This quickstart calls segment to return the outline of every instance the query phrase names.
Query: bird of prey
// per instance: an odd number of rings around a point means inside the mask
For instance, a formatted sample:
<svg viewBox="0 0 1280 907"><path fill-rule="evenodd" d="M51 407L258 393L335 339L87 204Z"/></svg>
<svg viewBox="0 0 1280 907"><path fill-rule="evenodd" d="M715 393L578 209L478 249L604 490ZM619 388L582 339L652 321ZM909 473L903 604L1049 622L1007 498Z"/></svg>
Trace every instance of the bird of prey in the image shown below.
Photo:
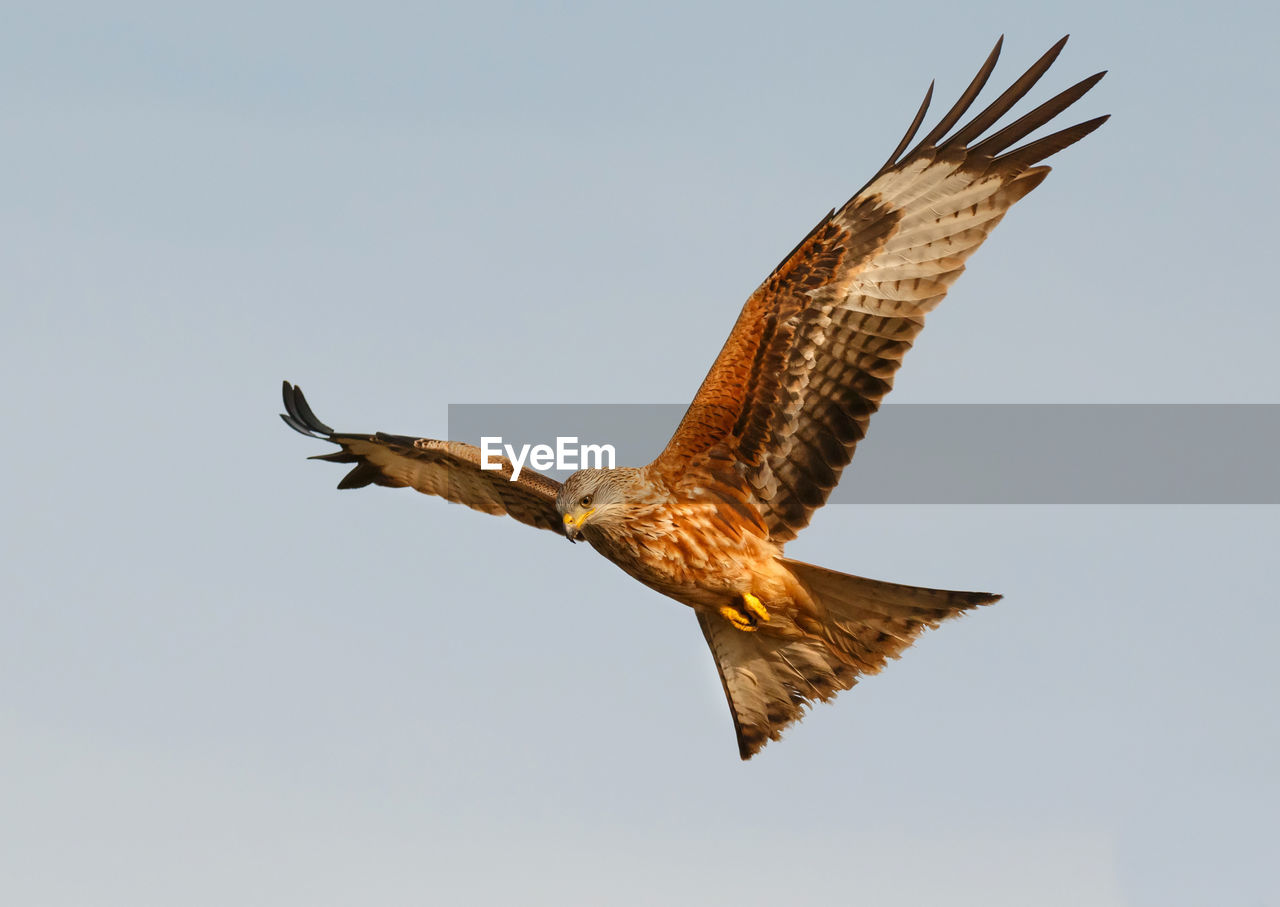
<svg viewBox="0 0 1280 907"><path fill-rule="evenodd" d="M862 578L790 559L783 552L836 485L929 312L941 301L973 253L1013 205L1041 183L1050 170L1040 162L1097 129L1108 117L1097 117L1027 142L1029 134L1059 116L1105 74L1092 75L997 130L991 131L1046 72L1066 43L1064 37L992 103L957 128L997 64L999 41L961 97L931 130L908 150L926 115L933 85L889 160L852 199L823 218L748 299L732 331L666 448L646 467L578 470L563 483L523 468L514 482L511 462L494 456L501 469L481 469L481 450L468 444L378 433L338 433L317 419L299 388L284 382L285 422L300 433L337 444L341 450L316 458L355 465L337 487L408 487L590 544L633 578L693 609L717 665L733 718L741 759L753 756L815 701L827 701L905 651L927 627L1000 597L994 594L937 590Z"/></svg>

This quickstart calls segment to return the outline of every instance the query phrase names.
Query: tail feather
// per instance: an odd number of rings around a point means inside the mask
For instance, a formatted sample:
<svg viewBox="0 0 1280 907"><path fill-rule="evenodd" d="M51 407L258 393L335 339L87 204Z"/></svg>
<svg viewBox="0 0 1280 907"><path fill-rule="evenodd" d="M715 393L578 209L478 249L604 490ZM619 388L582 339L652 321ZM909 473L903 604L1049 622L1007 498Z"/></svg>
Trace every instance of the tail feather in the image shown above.
<svg viewBox="0 0 1280 907"><path fill-rule="evenodd" d="M988 593L941 590L886 582L841 573L795 560L783 559L784 563L821 609L823 639L837 656L844 656L862 674L877 673L889 659L898 658L927 629L935 627L943 620L979 606L998 601L1001 596Z"/></svg>
<svg viewBox="0 0 1280 907"><path fill-rule="evenodd" d="M937 621L974 607L998 601L1002 596L990 593L949 591L874 580L843 573L783 557L782 562L818 602L837 613L878 614L883 616Z"/></svg>
<svg viewBox="0 0 1280 907"><path fill-rule="evenodd" d="M924 630L965 611L1000 600L1000 595L932 589L865 579L783 557L782 561L813 599L821 614L818 632L802 638L772 636L769 632L744 633L718 615L699 612L699 622L715 659L734 720L741 758L748 759L771 740L779 739L783 728L800 719L813 701L826 701L855 684L862 675L877 673L888 660L900 656Z"/></svg>

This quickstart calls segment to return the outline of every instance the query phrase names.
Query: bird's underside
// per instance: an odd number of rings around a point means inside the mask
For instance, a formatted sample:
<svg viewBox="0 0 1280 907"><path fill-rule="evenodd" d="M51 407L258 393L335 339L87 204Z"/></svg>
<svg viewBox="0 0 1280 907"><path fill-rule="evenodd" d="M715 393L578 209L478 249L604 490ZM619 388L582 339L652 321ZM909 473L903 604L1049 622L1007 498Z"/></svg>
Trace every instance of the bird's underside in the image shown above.
<svg viewBox="0 0 1280 907"><path fill-rule="evenodd" d="M720 673L744 759L749 758L816 701L825 701L902 653L928 627L999 596L921 588L865 579L788 559L782 552L836 485L924 321L962 271L968 258L1014 203L1040 184L1050 170L1040 162L1101 126L1103 116L1024 142L1087 92L1103 75L1093 75L997 130L996 126L1048 69L1066 42L1065 37L984 110L958 127L997 63L999 42L961 98L915 146L907 150L924 120L933 86L904 137L880 171L849 202L827 215L749 298L726 342L671 440L654 462L640 469L580 470L563 484L524 468L513 481L511 464L498 457L482 470L480 450L468 444L383 434L337 433L315 417L298 387L284 383L285 420L295 431L339 445L340 451L317 458L353 465L338 487L403 486L587 542L635 578L694 609Z"/></svg>

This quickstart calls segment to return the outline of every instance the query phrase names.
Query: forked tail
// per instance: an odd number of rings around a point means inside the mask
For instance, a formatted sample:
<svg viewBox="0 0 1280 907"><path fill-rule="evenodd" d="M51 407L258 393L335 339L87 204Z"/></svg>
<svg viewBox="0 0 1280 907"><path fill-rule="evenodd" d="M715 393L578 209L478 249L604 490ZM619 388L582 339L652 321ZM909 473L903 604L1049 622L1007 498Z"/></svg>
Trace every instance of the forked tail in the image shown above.
<svg viewBox="0 0 1280 907"><path fill-rule="evenodd" d="M784 727L801 718L812 701L825 701L855 684L862 675L877 673L887 661L909 648L924 630L972 608L1000 600L999 594L940 590L878 581L842 573L783 557L783 562L823 611L821 638L785 638L762 632L742 632L720 616L699 611L699 621L714 656L735 723L741 757L748 760L770 740L778 740Z"/></svg>
<svg viewBox="0 0 1280 907"><path fill-rule="evenodd" d="M943 620L979 606L998 601L1002 596L990 593L940 590L874 580L838 572L799 561L783 558L783 562L825 613L823 629L827 644L861 674L876 673L889 659L898 657L925 629L935 627Z"/></svg>

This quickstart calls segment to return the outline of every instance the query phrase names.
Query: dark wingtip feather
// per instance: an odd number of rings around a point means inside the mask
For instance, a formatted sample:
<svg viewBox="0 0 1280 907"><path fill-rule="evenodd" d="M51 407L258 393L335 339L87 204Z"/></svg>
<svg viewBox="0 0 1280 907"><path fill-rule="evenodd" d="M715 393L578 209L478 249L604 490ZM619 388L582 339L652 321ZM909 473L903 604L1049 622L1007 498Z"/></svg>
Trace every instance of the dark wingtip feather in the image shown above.
<svg viewBox="0 0 1280 907"><path fill-rule="evenodd" d="M994 157L1054 118L1073 104L1096 85L1105 76L1105 70L1084 79L1047 101L971 148L972 153Z"/></svg>
<svg viewBox="0 0 1280 907"><path fill-rule="evenodd" d="M1106 71L1096 73L1064 91L976 145L970 145L999 120L1034 87L1055 61L1070 38L1069 33L1058 40L1007 89L989 105L951 135L947 135L967 112L989 79L1000 55L1004 36L1000 36L984 63L962 95L931 131L903 156L904 142L872 181L902 163L931 148L962 149L976 161L984 159L1010 167L1028 167L1065 148L1087 135L1109 118L1103 116L1060 131L1011 151L1005 151L1072 105L1106 75Z"/></svg>
<svg viewBox="0 0 1280 907"><path fill-rule="evenodd" d="M293 429L305 435L327 440L334 434L334 430L317 418L305 398L300 387L284 380L282 390L283 401L287 414L281 414L281 418Z"/></svg>
<svg viewBox="0 0 1280 907"><path fill-rule="evenodd" d="M974 140L1012 108L1043 76L1058 57L1066 43L1069 36L1064 36L1047 51L1003 93L965 126L947 140L947 146L965 146Z"/></svg>
<svg viewBox="0 0 1280 907"><path fill-rule="evenodd" d="M906 149L919 129L930 105L935 87L935 81L931 81L923 100L913 120L899 143L880 170L882 172L892 167L897 161L899 157Z"/></svg>
<svg viewBox="0 0 1280 907"><path fill-rule="evenodd" d="M333 434L333 429L318 419L309 405L300 387L295 385L294 390L294 401L298 411L307 424L314 426L316 430L329 434Z"/></svg>
<svg viewBox="0 0 1280 907"><path fill-rule="evenodd" d="M299 433L309 437L314 437L313 433L304 425L289 414L278 414L282 420L287 425L294 430Z"/></svg>
<svg viewBox="0 0 1280 907"><path fill-rule="evenodd" d="M985 86L998 61L1005 36L1001 35L976 75L960 97L929 134L922 140L917 148L935 146L954 126L967 111Z"/></svg>
<svg viewBox="0 0 1280 907"><path fill-rule="evenodd" d="M1109 114L1094 118L1019 147L995 159L998 163L1017 167L1026 166L1037 163L1068 147L1093 132L1110 118Z"/></svg>

